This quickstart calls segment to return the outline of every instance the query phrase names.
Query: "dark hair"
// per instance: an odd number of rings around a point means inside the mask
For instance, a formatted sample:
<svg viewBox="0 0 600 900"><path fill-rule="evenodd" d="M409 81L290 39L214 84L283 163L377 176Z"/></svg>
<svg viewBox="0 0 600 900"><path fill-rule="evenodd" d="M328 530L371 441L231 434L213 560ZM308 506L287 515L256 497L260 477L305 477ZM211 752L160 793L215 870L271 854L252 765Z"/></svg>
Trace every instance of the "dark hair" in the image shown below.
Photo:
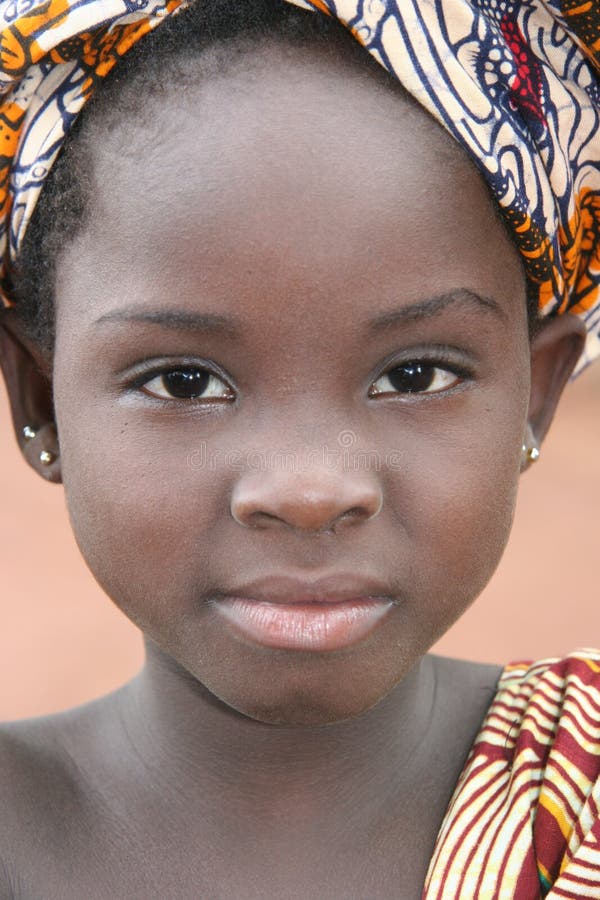
<svg viewBox="0 0 600 900"><path fill-rule="evenodd" d="M194 67L189 65L201 55L212 71L225 71L259 39L280 39L296 44L320 42L325 48L342 44L345 59L352 56L363 69L418 106L397 80L375 61L336 19L299 8L283 0L247 0L239 4L224 0L203 0L178 13L135 45L100 84L67 136L60 154L45 183L24 239L16 265L10 275L10 290L26 332L39 346L50 352L54 343L54 302L56 263L61 250L75 237L85 223L93 194L89 163L90 149L86 143L87 123L93 120L108 128L134 116L143 120L145 112L140 96L158 95L164 88L165 71L182 79L189 79ZM528 297L528 312L531 334L537 317L537 305ZM492 199L496 213L514 244L513 234L496 201Z"/></svg>

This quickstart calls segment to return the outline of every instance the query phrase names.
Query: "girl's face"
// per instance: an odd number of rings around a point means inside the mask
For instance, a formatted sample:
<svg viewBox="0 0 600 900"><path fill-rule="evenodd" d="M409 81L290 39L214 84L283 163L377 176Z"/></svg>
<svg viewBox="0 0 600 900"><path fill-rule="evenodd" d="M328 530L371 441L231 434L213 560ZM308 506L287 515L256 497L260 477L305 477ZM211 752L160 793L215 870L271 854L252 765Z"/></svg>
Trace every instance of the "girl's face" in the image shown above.
<svg viewBox="0 0 600 900"><path fill-rule="evenodd" d="M313 50L269 49L243 61L238 71L144 101L146 122L93 133L95 197L90 223L59 261L54 395L66 495L76 537L89 566L111 598L161 650L227 705L266 722L326 723L357 715L382 699L479 594L499 562L511 526L530 396L531 370L523 273L479 177L462 153L424 113L359 71ZM324 633L250 633L225 614L229 595L283 599L295 590L274 580L288 577L310 583L331 578L326 593L386 596L369 626Z"/></svg>

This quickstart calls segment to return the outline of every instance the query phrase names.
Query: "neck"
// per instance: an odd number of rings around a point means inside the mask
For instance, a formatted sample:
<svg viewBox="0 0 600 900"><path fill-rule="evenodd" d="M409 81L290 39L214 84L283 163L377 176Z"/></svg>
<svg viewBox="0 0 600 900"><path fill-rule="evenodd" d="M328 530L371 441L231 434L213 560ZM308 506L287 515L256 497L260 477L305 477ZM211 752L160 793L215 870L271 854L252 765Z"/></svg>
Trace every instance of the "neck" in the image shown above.
<svg viewBox="0 0 600 900"><path fill-rule="evenodd" d="M335 817L339 827L340 809L346 805L347 816L376 817L387 802L411 789L424 765L436 690L434 668L429 657L423 658L383 700L355 719L322 726L291 726L266 724L247 717L223 703L147 639L145 667L122 694L122 720L126 725L127 741L136 758L139 772L139 759L157 775L156 789L200 800L207 811L218 809L221 823L229 812L238 822L241 817L272 822L278 809L289 811L301 822L313 820L316 814Z"/></svg>

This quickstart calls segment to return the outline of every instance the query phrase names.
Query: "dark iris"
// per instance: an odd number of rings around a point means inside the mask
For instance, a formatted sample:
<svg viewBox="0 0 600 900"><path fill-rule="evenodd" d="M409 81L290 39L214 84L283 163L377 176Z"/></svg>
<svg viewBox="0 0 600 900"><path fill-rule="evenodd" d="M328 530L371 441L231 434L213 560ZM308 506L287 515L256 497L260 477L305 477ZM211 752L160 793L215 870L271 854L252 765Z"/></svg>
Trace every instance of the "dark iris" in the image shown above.
<svg viewBox="0 0 600 900"><path fill-rule="evenodd" d="M202 395L206 389L211 373L205 370L191 368L189 369L183 369L173 370L162 375L163 387L174 397L182 399L193 399Z"/></svg>
<svg viewBox="0 0 600 900"><path fill-rule="evenodd" d="M412 364L407 364L394 368L387 373L389 380L395 390L405 393L424 391L431 387L434 380L434 367L430 365Z"/></svg>

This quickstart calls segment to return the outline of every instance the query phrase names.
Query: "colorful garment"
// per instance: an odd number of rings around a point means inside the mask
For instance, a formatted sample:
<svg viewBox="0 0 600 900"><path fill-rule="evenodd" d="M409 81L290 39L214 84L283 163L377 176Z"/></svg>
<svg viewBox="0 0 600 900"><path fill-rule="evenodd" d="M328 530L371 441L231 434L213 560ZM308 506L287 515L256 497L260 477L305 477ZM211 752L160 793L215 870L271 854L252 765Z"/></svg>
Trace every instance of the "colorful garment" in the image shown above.
<svg viewBox="0 0 600 900"><path fill-rule="evenodd" d="M511 225L524 261L530 289L544 315L573 311L585 321L589 338L576 372L600 355L600 3L596 0L291 0L298 5L330 12L338 17L381 64L451 133L478 165Z"/></svg>
<svg viewBox="0 0 600 900"><path fill-rule="evenodd" d="M336 16L384 67L389 70L474 158L511 223L527 269L529 288L545 315L570 311L585 320L589 338L579 369L600 353L600 5L594 0L287 0L294 5ZM47 174L77 113L121 56L168 17L196 0L0 0L0 282L15 258ZM1 298L6 306L12 303L6 291Z"/></svg>
<svg viewBox="0 0 600 900"><path fill-rule="evenodd" d="M504 669L496 695L463 770L439 833L422 900L538 900L542 898L579 900L600 898L600 651L579 651L563 659L512 665Z"/></svg>

